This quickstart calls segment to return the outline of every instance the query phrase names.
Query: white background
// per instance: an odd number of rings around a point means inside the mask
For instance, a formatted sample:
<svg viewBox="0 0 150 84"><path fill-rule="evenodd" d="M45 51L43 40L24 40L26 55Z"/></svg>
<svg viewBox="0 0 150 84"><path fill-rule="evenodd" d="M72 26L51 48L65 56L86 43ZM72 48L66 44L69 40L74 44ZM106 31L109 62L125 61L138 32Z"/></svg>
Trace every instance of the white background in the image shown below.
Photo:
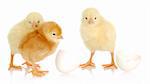
<svg viewBox="0 0 150 84"><path fill-rule="evenodd" d="M149 78L150 80L150 52L149 54L150 46L150 8L148 0L91 0L1 0L0 5L0 82L4 84L62 84L146 84L150 83ZM54 21L58 23L62 27L63 31L64 39L60 44L58 50L61 49L67 50L71 52L70 59L76 58L80 58L81 62L85 62L87 60L90 53L85 47L80 36L79 27L80 29L80 24L81 14L84 9L89 7L93 7L97 8L104 17L115 25L117 33L117 42L116 51L121 49L125 52L129 50L141 55L142 60L139 66L134 70L128 73L126 73L120 69L114 72L108 71L104 71L100 65L109 62L110 58L109 53L97 52L95 55L94 61L95 61L97 68L90 72L86 70L77 69L69 74L63 74L57 71L55 64L55 59L56 53L51 56L40 62L41 66L46 70L49 70L49 74L44 77L40 78L35 78L30 75L32 74L25 75L25 71L16 71L12 73L8 72L8 67L10 56L10 52L7 40L7 35L10 29L14 25L18 22L25 18L27 14L33 11L40 12L43 16L46 21ZM23 62L22 58L18 54L15 58L15 63L19 65ZM68 60L66 63L70 64L73 62Z"/></svg>

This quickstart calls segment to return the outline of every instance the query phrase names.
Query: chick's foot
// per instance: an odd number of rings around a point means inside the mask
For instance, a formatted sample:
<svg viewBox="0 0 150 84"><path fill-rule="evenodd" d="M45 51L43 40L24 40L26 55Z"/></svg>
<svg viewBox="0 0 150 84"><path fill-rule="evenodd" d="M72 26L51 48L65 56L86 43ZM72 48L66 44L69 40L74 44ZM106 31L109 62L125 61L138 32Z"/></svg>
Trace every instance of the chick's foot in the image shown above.
<svg viewBox="0 0 150 84"><path fill-rule="evenodd" d="M31 71L32 75L36 77L40 77L45 76L48 72L49 71L45 71L34 69L36 70L33 70Z"/></svg>
<svg viewBox="0 0 150 84"><path fill-rule="evenodd" d="M95 68L95 64L91 62L86 62L88 63L82 64L79 66L83 69L91 69Z"/></svg>
<svg viewBox="0 0 150 84"><path fill-rule="evenodd" d="M22 70L22 67L21 66L11 65L10 65L8 69L9 71L16 70Z"/></svg>
<svg viewBox="0 0 150 84"><path fill-rule="evenodd" d="M114 64L104 64L102 65L104 68L104 70L109 70L107 69L116 70L117 68L118 67Z"/></svg>

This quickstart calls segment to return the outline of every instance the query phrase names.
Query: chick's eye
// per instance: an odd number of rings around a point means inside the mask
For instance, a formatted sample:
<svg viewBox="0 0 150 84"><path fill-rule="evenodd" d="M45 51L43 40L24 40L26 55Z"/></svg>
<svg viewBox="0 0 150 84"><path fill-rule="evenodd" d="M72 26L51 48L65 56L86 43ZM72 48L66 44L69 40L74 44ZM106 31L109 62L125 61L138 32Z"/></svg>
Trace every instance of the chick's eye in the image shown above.
<svg viewBox="0 0 150 84"><path fill-rule="evenodd" d="M95 17L94 19L96 20L98 18Z"/></svg>
<svg viewBox="0 0 150 84"><path fill-rule="evenodd" d="M84 18L87 20L87 17Z"/></svg>
<svg viewBox="0 0 150 84"><path fill-rule="evenodd" d="M27 22L31 24L33 22L29 21Z"/></svg>
<svg viewBox="0 0 150 84"><path fill-rule="evenodd" d="M39 19L37 22L38 23L40 23Z"/></svg>
<svg viewBox="0 0 150 84"><path fill-rule="evenodd" d="M56 33L54 32L52 32L52 36L56 36Z"/></svg>

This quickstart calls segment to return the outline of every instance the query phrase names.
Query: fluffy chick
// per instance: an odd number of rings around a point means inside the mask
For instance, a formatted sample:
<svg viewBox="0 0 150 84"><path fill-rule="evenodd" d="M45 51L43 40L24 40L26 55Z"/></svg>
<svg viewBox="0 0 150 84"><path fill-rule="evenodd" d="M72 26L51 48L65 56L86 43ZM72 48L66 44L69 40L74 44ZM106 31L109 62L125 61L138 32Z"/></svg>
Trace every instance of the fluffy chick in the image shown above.
<svg viewBox="0 0 150 84"><path fill-rule="evenodd" d="M13 63L14 56L17 52L18 54L18 47L20 43L20 42L24 36L33 31L42 23L43 23L43 19L42 15L36 12L30 12L32 13L28 14L26 18L22 21L15 25L10 31L8 35L8 41L11 51L11 58L9 68L9 70L16 69L16 70L20 70L22 68L19 66L15 66Z"/></svg>
<svg viewBox="0 0 150 84"><path fill-rule="evenodd" d="M91 56L88 62L84 64L81 64L80 67L84 69L87 68L95 68L95 64L92 61L93 56L95 52L95 51L99 50L106 51L110 51L111 55L111 62L110 64L106 64L102 65L104 68L105 69L117 69L117 68L114 62L114 52L116 36L115 30L112 24L104 19L100 14L95 8L87 8L87 9L83 11L82 17L82 21L80 30L81 36L85 45L91 52Z"/></svg>
<svg viewBox="0 0 150 84"><path fill-rule="evenodd" d="M27 63L31 65L32 71L31 71L33 76L38 76L40 77L45 75L47 71L41 71L38 66L37 68L36 62L38 62L42 60L48 56L54 53L60 40L62 37L62 31L60 27L57 23L53 22L45 22L35 31L30 33L26 36L25 36L21 42L19 47L19 51L21 54L23 58Z"/></svg>

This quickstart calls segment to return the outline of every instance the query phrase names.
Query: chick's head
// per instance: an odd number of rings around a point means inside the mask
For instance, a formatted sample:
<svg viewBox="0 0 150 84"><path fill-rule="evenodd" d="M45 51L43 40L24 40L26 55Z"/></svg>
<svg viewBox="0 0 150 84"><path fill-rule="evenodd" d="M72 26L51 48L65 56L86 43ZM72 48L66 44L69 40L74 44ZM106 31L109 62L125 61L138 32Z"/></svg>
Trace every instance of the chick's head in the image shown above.
<svg viewBox="0 0 150 84"><path fill-rule="evenodd" d="M42 22L43 24L43 18L41 14L37 12L33 12L29 13L25 19L25 25L30 28L38 28L38 27Z"/></svg>
<svg viewBox="0 0 150 84"><path fill-rule="evenodd" d="M82 23L83 24L89 26L94 26L102 22L103 21L103 17L99 14L98 10L97 10L94 8L88 8L84 10L82 14L82 21L81 19Z"/></svg>
<svg viewBox="0 0 150 84"><path fill-rule="evenodd" d="M61 28L57 23L53 22L46 22L42 24L40 28L40 31L42 31L47 40L55 42L59 42L61 38L62 40L63 36L62 38L62 32Z"/></svg>

